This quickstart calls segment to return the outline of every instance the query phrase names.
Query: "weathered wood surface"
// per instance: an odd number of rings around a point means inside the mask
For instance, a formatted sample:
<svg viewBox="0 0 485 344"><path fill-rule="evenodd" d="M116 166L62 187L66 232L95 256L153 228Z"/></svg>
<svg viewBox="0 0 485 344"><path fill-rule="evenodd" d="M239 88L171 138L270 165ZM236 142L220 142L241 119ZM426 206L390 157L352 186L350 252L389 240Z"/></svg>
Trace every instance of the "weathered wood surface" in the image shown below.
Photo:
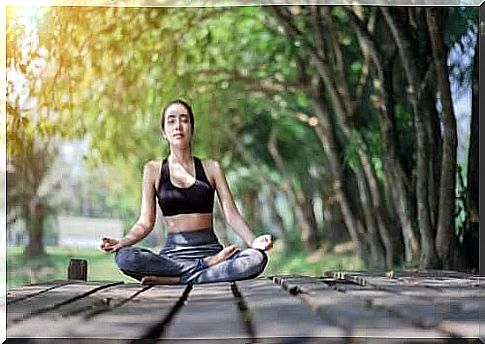
<svg viewBox="0 0 485 344"><path fill-rule="evenodd" d="M342 328L331 321L326 319L322 319L301 301L290 294L274 283L270 280L265 280L257 279L237 282L238 289L247 307L248 314L254 334L253 335L259 343L266 339L270 342L275 342L275 338L303 338L300 342L312 342L312 338L326 337L331 338L332 336L336 339L332 342L339 343L345 342L340 339L346 335Z"/></svg>
<svg viewBox="0 0 485 344"><path fill-rule="evenodd" d="M323 277L293 276L280 276L243 281L189 286L145 286L135 283L125 283L113 281L86 282L80 281L59 281L17 288L7 291L7 338L29 338L34 342L44 343L69 338L70 343L106 339L127 343L135 339L149 339L166 341L209 343L215 339L231 343L341 343L375 341L398 343L405 342L445 343L454 338L483 338L485 334L485 277L443 271L386 273L382 272L337 272L326 272Z"/></svg>

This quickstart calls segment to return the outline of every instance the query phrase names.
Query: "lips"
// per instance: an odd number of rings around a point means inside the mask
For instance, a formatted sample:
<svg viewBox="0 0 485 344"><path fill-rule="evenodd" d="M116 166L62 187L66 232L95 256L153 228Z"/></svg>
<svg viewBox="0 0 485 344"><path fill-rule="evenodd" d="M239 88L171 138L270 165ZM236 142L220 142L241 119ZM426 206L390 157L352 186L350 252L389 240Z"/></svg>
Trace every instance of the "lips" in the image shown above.
<svg viewBox="0 0 485 344"><path fill-rule="evenodd" d="M175 138L182 138L184 135L181 133L177 133L172 136Z"/></svg>

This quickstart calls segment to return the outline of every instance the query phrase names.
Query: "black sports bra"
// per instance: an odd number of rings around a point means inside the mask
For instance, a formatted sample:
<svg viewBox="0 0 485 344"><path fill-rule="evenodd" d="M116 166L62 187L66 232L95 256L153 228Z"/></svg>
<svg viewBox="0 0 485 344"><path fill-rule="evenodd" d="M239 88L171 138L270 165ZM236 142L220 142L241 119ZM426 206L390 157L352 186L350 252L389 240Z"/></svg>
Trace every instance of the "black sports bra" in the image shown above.
<svg viewBox="0 0 485 344"><path fill-rule="evenodd" d="M200 213L212 213L214 201L214 189L208 180L203 168L202 163L197 157L194 157L195 173L195 183L185 188L174 186L170 180L170 174L168 160L164 159L162 163L159 183L156 194L160 208L164 216L169 216L181 214Z"/></svg>

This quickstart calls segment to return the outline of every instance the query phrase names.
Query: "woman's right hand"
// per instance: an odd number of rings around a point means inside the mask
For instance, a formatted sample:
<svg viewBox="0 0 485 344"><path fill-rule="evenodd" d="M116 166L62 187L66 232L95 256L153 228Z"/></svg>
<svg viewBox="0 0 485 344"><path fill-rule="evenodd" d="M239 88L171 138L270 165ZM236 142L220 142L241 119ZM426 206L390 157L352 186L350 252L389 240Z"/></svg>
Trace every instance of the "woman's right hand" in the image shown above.
<svg viewBox="0 0 485 344"><path fill-rule="evenodd" d="M123 247L120 240L115 239L106 237L102 237L101 240L102 242L100 246L101 248L102 249L107 252L115 252L121 248Z"/></svg>

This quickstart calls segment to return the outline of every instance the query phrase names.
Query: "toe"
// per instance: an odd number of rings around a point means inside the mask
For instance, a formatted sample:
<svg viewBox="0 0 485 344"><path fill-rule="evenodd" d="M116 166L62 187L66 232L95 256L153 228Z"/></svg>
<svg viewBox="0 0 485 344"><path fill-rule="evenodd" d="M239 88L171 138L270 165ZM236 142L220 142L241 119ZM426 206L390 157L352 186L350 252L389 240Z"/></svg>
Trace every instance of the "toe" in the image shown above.
<svg viewBox="0 0 485 344"><path fill-rule="evenodd" d="M154 278L150 276L146 276L142 278L141 283L142 284L153 284L154 282Z"/></svg>

